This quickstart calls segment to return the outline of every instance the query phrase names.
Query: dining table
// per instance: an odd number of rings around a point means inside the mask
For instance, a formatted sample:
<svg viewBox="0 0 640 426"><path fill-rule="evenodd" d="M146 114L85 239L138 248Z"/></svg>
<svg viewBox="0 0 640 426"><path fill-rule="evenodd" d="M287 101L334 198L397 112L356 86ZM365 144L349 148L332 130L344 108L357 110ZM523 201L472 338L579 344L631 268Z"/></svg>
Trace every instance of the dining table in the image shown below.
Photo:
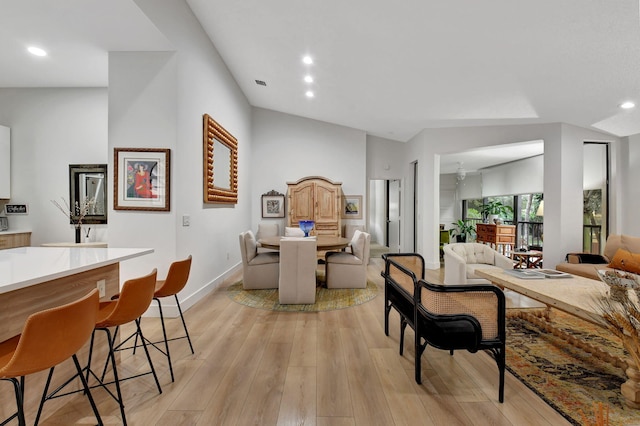
<svg viewBox="0 0 640 426"><path fill-rule="evenodd" d="M341 250L345 248L349 245L350 240L346 238L342 237L327 235L319 235L315 236L317 244L317 251L322 251ZM268 249L279 250L281 239L287 237L277 236L272 236L270 237L265 237L258 240L261 246Z"/></svg>

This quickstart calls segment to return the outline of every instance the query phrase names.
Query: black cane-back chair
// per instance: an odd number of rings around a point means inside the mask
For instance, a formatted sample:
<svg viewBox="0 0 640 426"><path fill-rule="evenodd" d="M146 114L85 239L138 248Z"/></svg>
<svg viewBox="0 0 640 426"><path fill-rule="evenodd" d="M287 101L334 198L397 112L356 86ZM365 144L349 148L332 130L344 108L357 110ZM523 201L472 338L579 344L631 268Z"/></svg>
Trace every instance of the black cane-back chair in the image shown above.
<svg viewBox="0 0 640 426"><path fill-rule="evenodd" d="M437 285L424 281L424 259L418 254L410 253L384 254L385 268L381 275L385 278L385 332L388 336L388 317L392 307L400 314L400 354L403 354L404 332L407 324L414 329L415 339L415 381L421 384L421 356L428 345L441 349L450 351L453 356L454 350L465 349L472 353L482 350L489 352L496 362L499 370L499 401L504 402L505 342L505 298L501 289L493 285Z"/></svg>

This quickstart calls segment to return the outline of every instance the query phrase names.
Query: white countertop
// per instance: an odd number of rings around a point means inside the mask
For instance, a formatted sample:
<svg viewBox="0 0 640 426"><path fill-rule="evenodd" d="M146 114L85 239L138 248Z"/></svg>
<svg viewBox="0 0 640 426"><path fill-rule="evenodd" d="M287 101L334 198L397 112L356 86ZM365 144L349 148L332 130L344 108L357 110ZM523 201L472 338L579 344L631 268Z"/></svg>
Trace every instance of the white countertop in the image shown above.
<svg viewBox="0 0 640 426"><path fill-rule="evenodd" d="M117 263L121 261L152 253L154 250L150 248L79 248L49 247L23 247L11 249L0 250L0 294L12 291L40 283Z"/></svg>
<svg viewBox="0 0 640 426"><path fill-rule="evenodd" d="M0 231L0 235L6 235L24 233L31 233L32 231L28 229L18 230L20 229L8 229L10 230Z"/></svg>

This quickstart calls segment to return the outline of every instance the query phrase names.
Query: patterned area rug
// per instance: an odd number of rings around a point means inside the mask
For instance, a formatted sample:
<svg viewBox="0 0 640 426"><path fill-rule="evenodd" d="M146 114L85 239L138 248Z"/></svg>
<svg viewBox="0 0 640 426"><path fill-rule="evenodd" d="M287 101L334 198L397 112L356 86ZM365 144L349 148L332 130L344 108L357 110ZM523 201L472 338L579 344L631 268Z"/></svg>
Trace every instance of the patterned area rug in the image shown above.
<svg viewBox="0 0 640 426"><path fill-rule="evenodd" d="M609 406L610 425L640 425L640 411L625 406L620 391L620 386L626 379L624 371L594 357L590 354L567 343L560 338L523 319L510 316L507 321L507 369L573 424L578 425L584 424L582 413L593 422L594 416L594 402ZM553 319L553 323L599 347L606 347L611 354L624 359L625 355L620 342L607 331L601 328L558 311Z"/></svg>
<svg viewBox="0 0 640 426"><path fill-rule="evenodd" d="M227 294L233 301L250 307L268 310L284 312L314 312L327 311L347 308L365 303L375 298L378 293L378 288L375 283L368 281L365 289L329 289L322 287L316 287L316 304L288 304L280 305L279 300L278 289L252 290L243 290L241 281L228 287Z"/></svg>

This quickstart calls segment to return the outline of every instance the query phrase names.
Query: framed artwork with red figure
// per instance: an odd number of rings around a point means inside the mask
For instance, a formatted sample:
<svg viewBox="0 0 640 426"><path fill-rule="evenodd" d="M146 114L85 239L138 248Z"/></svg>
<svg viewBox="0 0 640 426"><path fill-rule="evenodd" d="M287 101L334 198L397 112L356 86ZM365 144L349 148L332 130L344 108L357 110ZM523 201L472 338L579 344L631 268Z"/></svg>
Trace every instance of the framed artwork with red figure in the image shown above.
<svg viewBox="0 0 640 426"><path fill-rule="evenodd" d="M170 211L170 149L140 148L114 148L114 210L166 211Z"/></svg>

